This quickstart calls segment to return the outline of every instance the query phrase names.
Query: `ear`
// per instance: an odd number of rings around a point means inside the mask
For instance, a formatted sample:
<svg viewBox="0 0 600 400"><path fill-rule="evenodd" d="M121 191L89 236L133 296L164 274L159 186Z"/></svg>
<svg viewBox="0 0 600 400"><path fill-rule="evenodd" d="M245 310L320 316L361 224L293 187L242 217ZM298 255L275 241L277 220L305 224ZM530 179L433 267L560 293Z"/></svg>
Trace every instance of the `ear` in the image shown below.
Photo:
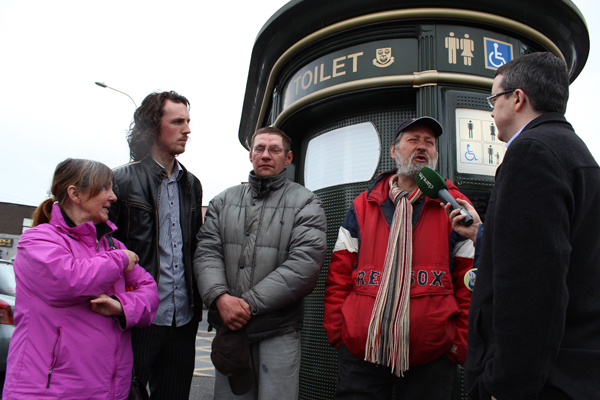
<svg viewBox="0 0 600 400"><path fill-rule="evenodd" d="M515 105L515 111L520 112L518 111L522 111L526 104L526 96L525 92L521 89L518 89L514 92L516 96Z"/></svg>
<svg viewBox="0 0 600 400"><path fill-rule="evenodd" d="M293 154L291 150L287 152L285 165L289 165L292 161L293 157Z"/></svg>
<svg viewBox="0 0 600 400"><path fill-rule="evenodd" d="M70 185L67 189L68 196L71 201L76 204L80 204L81 202L80 194L78 190L74 185Z"/></svg>
<svg viewBox="0 0 600 400"><path fill-rule="evenodd" d="M252 164L252 162L253 152L252 147L249 152L249 159Z"/></svg>
<svg viewBox="0 0 600 400"><path fill-rule="evenodd" d="M390 151L391 157L393 159L397 158L395 156L396 154L394 153L396 153L394 144L393 143L390 147Z"/></svg>

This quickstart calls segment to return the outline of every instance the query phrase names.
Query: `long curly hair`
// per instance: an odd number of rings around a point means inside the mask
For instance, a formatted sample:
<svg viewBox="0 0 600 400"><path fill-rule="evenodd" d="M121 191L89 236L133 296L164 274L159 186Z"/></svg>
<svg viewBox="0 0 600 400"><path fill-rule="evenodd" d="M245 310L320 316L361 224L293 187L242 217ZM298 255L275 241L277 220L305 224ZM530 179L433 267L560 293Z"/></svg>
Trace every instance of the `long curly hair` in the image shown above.
<svg viewBox="0 0 600 400"><path fill-rule="evenodd" d="M134 119L131 124L127 137L130 150L130 157L131 161L139 161L148 155L160 132L160 123L163 112L164 103L168 100L186 105L189 109L190 105L189 101L183 96L174 91L167 91L165 92L158 92L152 93L145 98L140 107L134 112Z"/></svg>

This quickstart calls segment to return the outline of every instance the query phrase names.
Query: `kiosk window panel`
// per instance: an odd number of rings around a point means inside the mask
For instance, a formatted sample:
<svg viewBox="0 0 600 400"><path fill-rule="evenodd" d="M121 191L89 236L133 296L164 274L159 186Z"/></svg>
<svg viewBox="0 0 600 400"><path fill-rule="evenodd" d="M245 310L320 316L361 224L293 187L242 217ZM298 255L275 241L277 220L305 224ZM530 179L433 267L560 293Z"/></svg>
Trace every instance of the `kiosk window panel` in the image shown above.
<svg viewBox="0 0 600 400"><path fill-rule="evenodd" d="M348 126L331 131L312 139L308 144L304 166L304 182L306 187L313 191L337 185L368 181L372 178L378 166L381 151L379 136L373 123L367 122Z"/></svg>

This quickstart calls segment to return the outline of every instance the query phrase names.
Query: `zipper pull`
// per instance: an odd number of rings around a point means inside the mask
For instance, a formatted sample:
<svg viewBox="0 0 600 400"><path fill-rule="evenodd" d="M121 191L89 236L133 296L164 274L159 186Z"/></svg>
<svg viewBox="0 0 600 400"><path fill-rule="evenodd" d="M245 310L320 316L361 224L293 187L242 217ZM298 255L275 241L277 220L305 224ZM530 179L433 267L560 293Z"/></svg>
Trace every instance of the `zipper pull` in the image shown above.
<svg viewBox="0 0 600 400"><path fill-rule="evenodd" d="M51 367L50 367L48 375L48 379L46 388L49 388L50 381L52 373L53 368Z"/></svg>

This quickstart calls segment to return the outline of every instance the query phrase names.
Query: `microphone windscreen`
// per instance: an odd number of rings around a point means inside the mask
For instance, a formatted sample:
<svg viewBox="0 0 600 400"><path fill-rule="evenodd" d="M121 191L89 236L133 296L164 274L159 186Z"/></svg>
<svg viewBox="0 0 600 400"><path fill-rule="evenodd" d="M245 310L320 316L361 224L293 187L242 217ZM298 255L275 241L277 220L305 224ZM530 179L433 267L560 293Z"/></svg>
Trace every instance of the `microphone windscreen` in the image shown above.
<svg viewBox="0 0 600 400"><path fill-rule="evenodd" d="M438 198L438 194L439 190L444 189L448 189L447 185L443 178L435 171L428 167L423 167L419 172L416 178L416 182L420 190L428 197L433 199Z"/></svg>

